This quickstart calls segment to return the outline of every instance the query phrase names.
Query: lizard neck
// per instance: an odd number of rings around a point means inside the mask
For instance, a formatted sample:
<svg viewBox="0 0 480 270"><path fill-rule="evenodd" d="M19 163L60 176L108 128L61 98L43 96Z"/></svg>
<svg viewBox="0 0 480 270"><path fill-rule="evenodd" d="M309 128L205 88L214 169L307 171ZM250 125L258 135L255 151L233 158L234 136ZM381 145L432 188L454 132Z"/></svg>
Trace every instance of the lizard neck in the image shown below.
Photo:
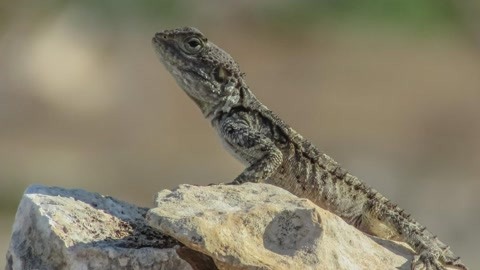
<svg viewBox="0 0 480 270"><path fill-rule="evenodd" d="M230 112L233 108L242 107L251 110L258 110L262 105L249 88L244 82L239 82L233 91L231 95L224 97L218 102L212 106L208 106L200 107L203 113L206 118L212 121L225 114Z"/></svg>

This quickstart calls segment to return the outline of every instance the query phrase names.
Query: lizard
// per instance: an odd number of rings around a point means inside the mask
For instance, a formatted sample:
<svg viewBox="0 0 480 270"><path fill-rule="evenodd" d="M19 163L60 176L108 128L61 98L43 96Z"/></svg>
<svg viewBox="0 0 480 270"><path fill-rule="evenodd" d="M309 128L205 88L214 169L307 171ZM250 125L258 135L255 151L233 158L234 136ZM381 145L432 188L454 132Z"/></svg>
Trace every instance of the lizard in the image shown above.
<svg viewBox="0 0 480 270"><path fill-rule="evenodd" d="M197 29L190 27L184 27L157 32L152 39L153 47L160 60L186 94L195 102L217 132L225 147L247 167L231 184L241 184L247 182L272 184L287 190L297 196L309 199L317 205L332 212L363 232L386 239L406 242L417 252L412 261L411 270L444 270L451 267L456 269L467 270L467 268L448 246L403 210L380 193L349 173L330 157L321 151L287 124L258 100L245 82L245 75L231 56L209 40Z"/></svg>

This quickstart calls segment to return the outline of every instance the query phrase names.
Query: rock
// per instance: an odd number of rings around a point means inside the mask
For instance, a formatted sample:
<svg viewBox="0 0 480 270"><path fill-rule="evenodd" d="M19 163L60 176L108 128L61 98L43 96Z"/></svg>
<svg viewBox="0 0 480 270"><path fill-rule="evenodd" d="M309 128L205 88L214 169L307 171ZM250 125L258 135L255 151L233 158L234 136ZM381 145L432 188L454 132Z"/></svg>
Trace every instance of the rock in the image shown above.
<svg viewBox="0 0 480 270"><path fill-rule="evenodd" d="M338 217L316 206L306 199L301 199L280 188L271 185L247 183L239 186L222 185L203 187L183 185L174 190L164 190L159 193L156 200L158 207L150 210L132 205L110 197L84 191L34 185L27 189L20 203L14 224L10 246L7 255L7 270L20 269L36 269L40 270L59 269L87 270L94 269L183 269L204 270L227 269L369 269L409 269L413 252L406 246L398 243L367 236L346 223Z"/></svg>
<svg viewBox="0 0 480 270"><path fill-rule="evenodd" d="M109 197L80 190L72 190L34 185L28 188L25 192L19 206L13 228L11 241L7 255L7 270L14 269L77 269L81 270L102 269L194 269L177 254L176 250L180 248L184 250L176 240L155 231L146 225L144 217L147 210Z"/></svg>
<svg viewBox="0 0 480 270"><path fill-rule="evenodd" d="M147 220L150 225L163 233L171 236L190 248L211 257L219 269L349 269L393 269L409 269L413 253L406 245L365 235L336 216L305 199L301 199L280 188L265 184L252 184L248 183L239 186L221 185L204 187L187 185L182 185L173 191L165 190L159 192L156 199L157 207L148 211Z"/></svg>

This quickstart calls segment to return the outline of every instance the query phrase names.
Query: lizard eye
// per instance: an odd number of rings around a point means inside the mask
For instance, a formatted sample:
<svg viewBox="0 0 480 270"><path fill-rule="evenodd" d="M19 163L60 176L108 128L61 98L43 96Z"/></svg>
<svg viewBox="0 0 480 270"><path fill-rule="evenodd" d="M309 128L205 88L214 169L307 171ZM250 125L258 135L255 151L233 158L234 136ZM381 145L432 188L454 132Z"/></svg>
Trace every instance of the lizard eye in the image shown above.
<svg viewBox="0 0 480 270"><path fill-rule="evenodd" d="M184 42L184 46L183 46L186 52L190 54L194 54L200 52L201 50L204 46L204 44L202 40L196 37L188 37Z"/></svg>

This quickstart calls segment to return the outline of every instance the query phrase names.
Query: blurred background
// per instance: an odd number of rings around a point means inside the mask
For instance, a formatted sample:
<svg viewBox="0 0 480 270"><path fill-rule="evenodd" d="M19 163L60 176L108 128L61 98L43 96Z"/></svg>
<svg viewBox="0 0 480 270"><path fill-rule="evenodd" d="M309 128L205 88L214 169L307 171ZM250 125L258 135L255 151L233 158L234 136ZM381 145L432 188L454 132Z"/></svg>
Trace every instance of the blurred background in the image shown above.
<svg viewBox="0 0 480 270"><path fill-rule="evenodd" d="M406 0L270 1L119 0L89 1L0 1L0 266L4 264L15 212L25 187L34 183L84 189L108 195L143 206L152 206L154 192L183 183L200 184L230 181L244 168L223 149L215 133L196 106L179 88L156 58L149 41L157 30L187 25L197 27L238 61L257 97L306 137L356 175L404 208L452 247L472 269L479 269L480 187L480 4L475 1L438 0Z"/></svg>

